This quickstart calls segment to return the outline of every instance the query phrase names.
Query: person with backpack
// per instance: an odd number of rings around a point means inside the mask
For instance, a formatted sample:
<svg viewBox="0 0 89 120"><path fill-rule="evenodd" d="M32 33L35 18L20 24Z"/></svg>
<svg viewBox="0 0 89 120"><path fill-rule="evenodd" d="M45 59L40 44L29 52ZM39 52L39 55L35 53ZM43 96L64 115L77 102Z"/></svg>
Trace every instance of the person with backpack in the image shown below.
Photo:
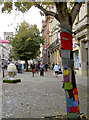
<svg viewBox="0 0 89 120"><path fill-rule="evenodd" d="M44 74L44 66L41 62L40 67L40 76L43 76Z"/></svg>

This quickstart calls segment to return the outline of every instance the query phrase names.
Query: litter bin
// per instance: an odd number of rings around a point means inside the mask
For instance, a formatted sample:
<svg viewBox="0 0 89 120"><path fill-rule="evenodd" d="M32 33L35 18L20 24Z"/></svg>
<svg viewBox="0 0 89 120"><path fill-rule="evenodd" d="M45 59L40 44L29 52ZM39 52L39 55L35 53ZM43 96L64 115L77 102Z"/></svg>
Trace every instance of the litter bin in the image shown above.
<svg viewBox="0 0 89 120"><path fill-rule="evenodd" d="M11 63L10 63L7 68L8 76L9 76L9 80L13 80L17 72L17 70L15 64Z"/></svg>

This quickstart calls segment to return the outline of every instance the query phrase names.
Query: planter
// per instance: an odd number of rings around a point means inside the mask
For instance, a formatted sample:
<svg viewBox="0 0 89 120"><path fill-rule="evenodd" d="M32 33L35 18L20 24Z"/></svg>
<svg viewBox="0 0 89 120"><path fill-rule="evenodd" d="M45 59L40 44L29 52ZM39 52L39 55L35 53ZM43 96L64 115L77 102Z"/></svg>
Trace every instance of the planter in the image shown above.
<svg viewBox="0 0 89 120"><path fill-rule="evenodd" d="M15 79L11 80L5 79L7 80L3 80L3 83L16 83L21 82L21 79Z"/></svg>

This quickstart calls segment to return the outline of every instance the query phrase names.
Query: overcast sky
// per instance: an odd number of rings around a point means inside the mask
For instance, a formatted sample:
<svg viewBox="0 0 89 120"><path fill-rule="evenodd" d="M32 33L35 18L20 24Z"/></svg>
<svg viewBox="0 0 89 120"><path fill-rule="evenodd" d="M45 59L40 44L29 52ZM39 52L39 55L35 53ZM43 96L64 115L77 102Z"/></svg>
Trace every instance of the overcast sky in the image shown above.
<svg viewBox="0 0 89 120"><path fill-rule="evenodd" d="M42 19L44 19L44 17L41 17L40 12L39 14L39 9L34 7L32 7L28 12L23 14L19 12L15 12L15 11L10 14L3 13L2 15L0 12L0 38L3 39L4 39L3 33L6 32L13 32L16 30L14 28L24 20L30 24L32 25L37 24L37 26L41 32L42 23L41 25Z"/></svg>

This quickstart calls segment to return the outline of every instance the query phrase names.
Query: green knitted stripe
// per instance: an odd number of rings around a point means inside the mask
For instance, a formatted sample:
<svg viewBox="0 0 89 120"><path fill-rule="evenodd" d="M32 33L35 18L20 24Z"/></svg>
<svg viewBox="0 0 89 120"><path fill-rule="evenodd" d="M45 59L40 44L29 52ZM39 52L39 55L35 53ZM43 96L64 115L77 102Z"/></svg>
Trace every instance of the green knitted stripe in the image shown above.
<svg viewBox="0 0 89 120"><path fill-rule="evenodd" d="M73 32L72 31L70 28L64 25L58 25L62 28L59 30L67 32L72 35Z"/></svg>
<svg viewBox="0 0 89 120"><path fill-rule="evenodd" d="M70 40L67 38L63 38L61 39Z"/></svg>

